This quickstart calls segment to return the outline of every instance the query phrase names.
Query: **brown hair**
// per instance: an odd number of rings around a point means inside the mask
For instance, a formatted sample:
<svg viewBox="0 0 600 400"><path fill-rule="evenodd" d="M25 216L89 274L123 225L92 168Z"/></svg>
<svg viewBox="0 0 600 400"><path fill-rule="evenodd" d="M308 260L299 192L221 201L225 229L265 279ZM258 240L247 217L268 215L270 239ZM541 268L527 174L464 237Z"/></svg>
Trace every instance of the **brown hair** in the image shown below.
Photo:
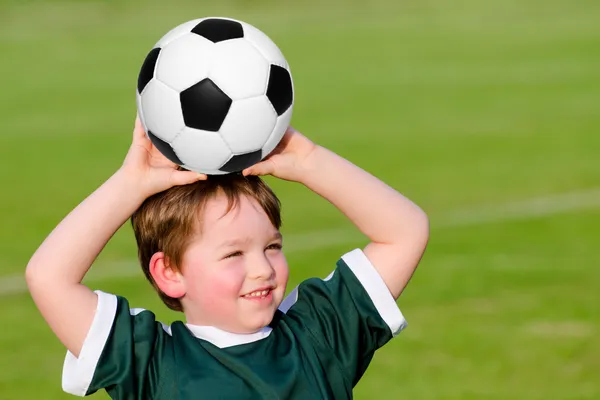
<svg viewBox="0 0 600 400"><path fill-rule="evenodd" d="M227 213L236 207L241 197L245 196L256 201L265 212L276 230L281 227L280 201L263 180L256 176L226 175L224 176L210 176L207 180L181 186L176 186L147 198L131 218L133 228L138 248L138 257L144 274L158 293L163 302L172 310L183 311L180 300L168 296L159 289L149 271L150 258L157 252L164 252L168 267L179 270L183 255L193 236L199 232L201 216L207 202L220 194L224 194L228 201Z"/></svg>

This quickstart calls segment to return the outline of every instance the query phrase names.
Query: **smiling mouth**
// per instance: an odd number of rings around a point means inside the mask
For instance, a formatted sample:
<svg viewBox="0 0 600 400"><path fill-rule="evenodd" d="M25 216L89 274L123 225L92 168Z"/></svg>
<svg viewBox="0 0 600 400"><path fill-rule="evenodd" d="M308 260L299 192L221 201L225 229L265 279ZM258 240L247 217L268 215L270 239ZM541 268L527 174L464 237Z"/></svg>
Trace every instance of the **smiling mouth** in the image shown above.
<svg viewBox="0 0 600 400"><path fill-rule="evenodd" d="M252 292L242 296L244 298L252 299L255 298L262 298L266 297L271 293L272 289L266 289L264 290L260 290Z"/></svg>

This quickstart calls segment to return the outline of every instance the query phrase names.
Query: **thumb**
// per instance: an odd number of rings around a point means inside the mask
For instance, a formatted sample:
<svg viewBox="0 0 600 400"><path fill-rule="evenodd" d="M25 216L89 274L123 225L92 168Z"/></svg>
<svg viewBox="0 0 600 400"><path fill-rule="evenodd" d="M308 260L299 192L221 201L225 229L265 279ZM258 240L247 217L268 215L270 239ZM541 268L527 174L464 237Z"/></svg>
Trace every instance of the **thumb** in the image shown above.
<svg viewBox="0 0 600 400"><path fill-rule="evenodd" d="M174 171L171 176L171 183L173 186L177 186L189 184L196 182L200 180L207 180L207 175L191 171Z"/></svg>
<svg viewBox="0 0 600 400"><path fill-rule="evenodd" d="M243 170L242 173L244 176L253 175L260 176L273 174L274 170L275 170L275 166L272 160L268 159L255 164Z"/></svg>

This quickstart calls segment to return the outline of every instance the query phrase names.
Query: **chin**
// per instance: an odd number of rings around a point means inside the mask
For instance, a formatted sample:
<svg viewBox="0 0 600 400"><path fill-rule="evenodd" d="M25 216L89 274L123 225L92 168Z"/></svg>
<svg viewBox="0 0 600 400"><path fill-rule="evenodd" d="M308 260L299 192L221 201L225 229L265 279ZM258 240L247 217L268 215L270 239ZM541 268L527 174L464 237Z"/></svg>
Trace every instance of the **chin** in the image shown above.
<svg viewBox="0 0 600 400"><path fill-rule="evenodd" d="M269 316L265 316L260 318L258 318L251 323L247 325L248 329L252 332L256 332L264 328L270 324L273 319L274 315L274 313Z"/></svg>

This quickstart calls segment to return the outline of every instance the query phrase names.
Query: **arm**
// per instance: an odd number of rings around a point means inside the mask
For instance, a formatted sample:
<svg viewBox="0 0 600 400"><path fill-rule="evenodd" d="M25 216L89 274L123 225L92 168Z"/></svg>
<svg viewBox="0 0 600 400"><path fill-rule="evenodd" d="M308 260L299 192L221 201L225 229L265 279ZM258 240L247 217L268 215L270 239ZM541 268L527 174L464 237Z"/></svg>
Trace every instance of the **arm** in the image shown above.
<svg viewBox="0 0 600 400"><path fill-rule="evenodd" d="M284 179L300 182L333 204L355 224L371 241L363 251L380 274L394 298L398 298L414 272L425 250L429 235L428 219L424 212L409 200L381 181L343 158L324 148L315 145L293 129L289 129L275 152L266 160L245 171L246 174L271 174Z"/></svg>
<svg viewBox="0 0 600 400"><path fill-rule="evenodd" d="M359 230L369 238L370 242L364 250L365 254L380 274L394 298L398 298L414 272L425 250L429 235L428 218L422 210L398 192L370 174L341 157L322 147L317 147L305 160L301 183L330 202L355 224Z"/></svg>
<svg viewBox="0 0 600 400"><path fill-rule="evenodd" d="M121 173L116 173L106 182L69 214L53 231L35 253L28 264L26 271L26 280L33 299L42 315L59 339L74 355L78 355L93 319L97 303L97 295L80 283L95 259L111 237L135 210L141 202L128 183L128 177Z"/></svg>
<svg viewBox="0 0 600 400"><path fill-rule="evenodd" d="M169 162L152 146L138 121L135 129L133 142L123 166L106 182L71 212L53 231L46 239L32 257L26 268L26 280L31 294L36 305L52 330L72 354L78 355L91 325L97 305L97 295L80 283L98 255L112 236L143 202L146 197L176 184L190 183L204 177L194 173L175 170L175 165Z"/></svg>

